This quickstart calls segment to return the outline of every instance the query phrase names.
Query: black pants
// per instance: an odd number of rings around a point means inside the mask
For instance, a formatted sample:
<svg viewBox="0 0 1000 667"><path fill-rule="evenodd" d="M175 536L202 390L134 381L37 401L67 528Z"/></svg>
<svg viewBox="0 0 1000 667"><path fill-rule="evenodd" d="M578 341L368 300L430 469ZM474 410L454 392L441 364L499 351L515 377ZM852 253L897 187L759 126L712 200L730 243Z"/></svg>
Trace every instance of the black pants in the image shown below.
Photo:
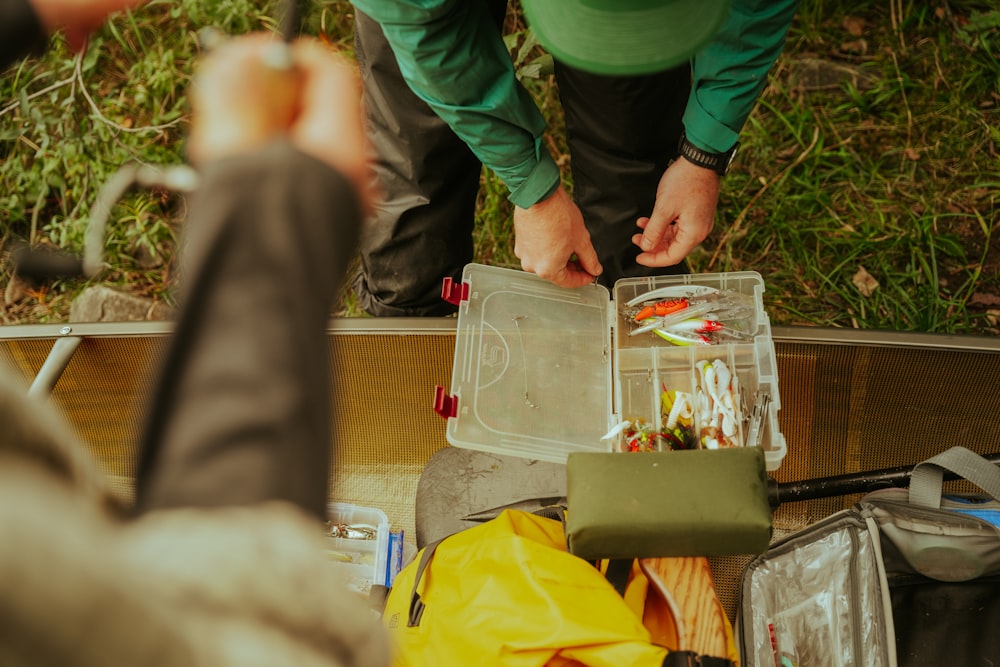
<svg viewBox="0 0 1000 667"><path fill-rule="evenodd" d="M356 54L361 69L371 139L377 155L376 170L384 200L375 217L365 229L360 247L361 267L354 284L362 309L379 316L427 316L451 314L456 308L440 298L443 278L459 280L464 266L473 260L472 232L481 165L469 148L406 84L378 23L356 12ZM690 89L690 69L687 65L650 76L612 77L590 74L556 63L556 79L565 116L574 185L573 191L605 272L599 281L608 286L623 277L687 272L686 265L652 269L635 264L638 248L631 241L637 218L651 214L658 182L670 161L676 157L682 117ZM506 0L475 0L487 2L500 30L506 8Z"/></svg>

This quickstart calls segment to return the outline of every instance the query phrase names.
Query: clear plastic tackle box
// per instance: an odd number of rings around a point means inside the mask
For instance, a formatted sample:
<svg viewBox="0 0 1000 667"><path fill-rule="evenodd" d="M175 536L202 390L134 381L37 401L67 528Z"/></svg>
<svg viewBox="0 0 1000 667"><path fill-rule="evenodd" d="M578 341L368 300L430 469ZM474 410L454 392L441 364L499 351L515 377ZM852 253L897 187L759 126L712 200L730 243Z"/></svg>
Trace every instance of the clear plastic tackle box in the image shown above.
<svg viewBox="0 0 1000 667"><path fill-rule="evenodd" d="M597 284L566 290L523 271L472 264L465 267L461 284L445 284L446 297L459 305L455 356L450 392L438 386L434 409L447 419L447 440L454 446L561 463L573 451L620 451L762 446L768 471L778 469L786 453L786 444L776 417L781 405L770 321L763 307L764 282L757 272L736 272L621 279L611 291ZM661 312L680 303L680 311Z"/></svg>
<svg viewBox="0 0 1000 667"><path fill-rule="evenodd" d="M389 522L386 514L380 509L340 502L330 502L328 506L326 531L327 537L326 555L329 561L344 574L351 589L366 597L373 585L386 585L389 532Z"/></svg>

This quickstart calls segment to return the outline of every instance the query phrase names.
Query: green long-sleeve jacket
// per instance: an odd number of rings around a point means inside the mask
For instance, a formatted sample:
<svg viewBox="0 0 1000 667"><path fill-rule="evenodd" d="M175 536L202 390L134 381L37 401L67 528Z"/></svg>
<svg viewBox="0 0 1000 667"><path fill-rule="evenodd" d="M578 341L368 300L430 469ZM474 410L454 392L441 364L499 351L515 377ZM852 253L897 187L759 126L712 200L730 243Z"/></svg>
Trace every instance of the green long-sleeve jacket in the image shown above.
<svg viewBox="0 0 1000 667"><path fill-rule="evenodd" d="M518 206L527 207L547 196L559 181L559 170L541 140L546 124L530 95L517 82L509 55L483 3L466 0L354 0L354 5L381 25L407 83L469 146L474 153L505 182L510 191L510 199ZM715 38L693 60L694 83L683 119L688 140L703 149L719 153L732 147L766 81L766 75L781 52L798 0L734 0L730 14Z"/></svg>

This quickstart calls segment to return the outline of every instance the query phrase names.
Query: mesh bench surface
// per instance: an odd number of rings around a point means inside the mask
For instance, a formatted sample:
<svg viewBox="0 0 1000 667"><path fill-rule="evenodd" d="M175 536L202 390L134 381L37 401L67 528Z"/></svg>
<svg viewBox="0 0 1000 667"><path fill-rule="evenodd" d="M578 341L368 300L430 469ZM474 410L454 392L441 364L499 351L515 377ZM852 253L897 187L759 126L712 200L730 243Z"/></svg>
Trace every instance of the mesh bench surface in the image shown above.
<svg viewBox="0 0 1000 667"><path fill-rule="evenodd" d="M789 451L774 477L783 482L913 464L957 443L981 453L1000 452L1000 339L792 327L774 327L782 407L778 417ZM383 509L393 525L414 536L414 503L419 475L432 455L447 445L444 422L432 409L435 386L450 386L455 340L455 319L346 319L330 323L331 372L336 374L334 465L331 476L331 496L339 501ZM132 476L144 404L171 329L170 323L75 324L67 335L59 332L63 325L0 326L0 361L13 366L29 382L38 374L56 340L69 335L82 338L50 396L87 443L123 498L132 496ZM776 538L851 504L857 496L783 504L775 513ZM747 558L712 559L719 593L731 617L735 611L737 581Z"/></svg>

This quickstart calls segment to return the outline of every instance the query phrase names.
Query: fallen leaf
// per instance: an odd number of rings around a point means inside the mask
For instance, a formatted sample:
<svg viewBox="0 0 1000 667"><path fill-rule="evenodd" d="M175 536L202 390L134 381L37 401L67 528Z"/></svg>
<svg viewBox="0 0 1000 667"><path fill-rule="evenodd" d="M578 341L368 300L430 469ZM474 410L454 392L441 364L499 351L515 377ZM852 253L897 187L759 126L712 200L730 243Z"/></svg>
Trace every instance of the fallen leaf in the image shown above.
<svg viewBox="0 0 1000 667"><path fill-rule="evenodd" d="M4 291L4 302L5 306L11 306L28 296L28 284L16 276L12 276Z"/></svg>
<svg viewBox="0 0 1000 667"><path fill-rule="evenodd" d="M980 292L974 292L967 302L971 305L994 306L1000 306L1000 295Z"/></svg>
<svg viewBox="0 0 1000 667"><path fill-rule="evenodd" d="M879 287L878 281L863 267L859 267L857 271L852 278L852 282L862 295L869 298L875 290Z"/></svg>

